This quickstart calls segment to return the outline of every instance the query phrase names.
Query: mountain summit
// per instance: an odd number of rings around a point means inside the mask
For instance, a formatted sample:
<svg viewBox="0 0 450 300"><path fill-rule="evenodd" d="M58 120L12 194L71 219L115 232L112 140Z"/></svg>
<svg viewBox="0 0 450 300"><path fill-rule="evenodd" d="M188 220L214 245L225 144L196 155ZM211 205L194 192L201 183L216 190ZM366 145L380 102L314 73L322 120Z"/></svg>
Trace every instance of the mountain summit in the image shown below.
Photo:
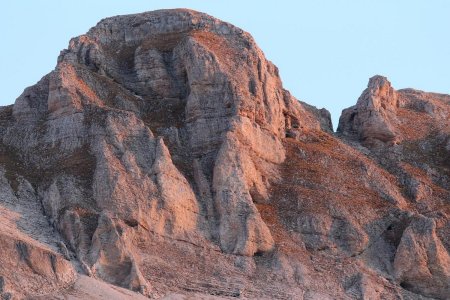
<svg viewBox="0 0 450 300"><path fill-rule="evenodd" d="M64 296L76 299L127 299L153 298L176 299L214 299L235 297L259 299L446 299L450 293L450 96L407 89L396 91L385 77L373 76L356 105L343 111L337 133L333 133L329 112L295 100L283 87L276 67L267 59L247 32L202 13L178 8L103 19L86 34L70 40L68 49L61 51L56 68L35 85L26 89L13 105L0 108L0 291L2 299L18 298L57 299Z"/></svg>

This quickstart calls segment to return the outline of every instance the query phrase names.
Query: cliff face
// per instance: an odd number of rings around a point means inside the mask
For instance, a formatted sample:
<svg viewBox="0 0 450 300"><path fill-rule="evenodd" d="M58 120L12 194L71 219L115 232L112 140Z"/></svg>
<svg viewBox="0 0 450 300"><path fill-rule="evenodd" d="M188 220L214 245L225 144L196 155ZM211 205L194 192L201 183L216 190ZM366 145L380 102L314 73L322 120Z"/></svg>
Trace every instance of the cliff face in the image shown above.
<svg viewBox="0 0 450 300"><path fill-rule="evenodd" d="M0 257L0 291L5 297L83 295L96 298L90 287L101 284L103 293L122 298L139 296L109 286L116 285L155 298L171 293L228 297L296 299L322 299L331 298L404 299L444 298L449 294L450 204L450 169L449 96L407 90L395 91L384 77L373 77L355 107L344 110L337 133L333 135L329 113L300 102L283 89L277 68L266 59L249 34L233 26L201 13L187 10L165 10L103 19L85 35L72 39L67 50L61 52L56 69L34 86L26 89L13 106L0 108L0 196L0 247L6 254Z"/></svg>

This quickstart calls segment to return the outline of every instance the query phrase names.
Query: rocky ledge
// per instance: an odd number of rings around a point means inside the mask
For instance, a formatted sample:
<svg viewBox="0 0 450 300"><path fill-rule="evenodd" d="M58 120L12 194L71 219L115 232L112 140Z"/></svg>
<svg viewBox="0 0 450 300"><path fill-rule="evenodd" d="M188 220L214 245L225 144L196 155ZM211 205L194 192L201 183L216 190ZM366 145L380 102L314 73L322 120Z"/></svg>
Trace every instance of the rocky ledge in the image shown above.
<svg viewBox="0 0 450 300"><path fill-rule="evenodd" d="M140 14L114 17L102 20L86 34L70 40L68 49L62 51L55 69L35 85L26 89L13 105L0 108L0 264L0 293L4 299L30 297L43 299L65 297L97 299L98 292L111 298L167 297L285 299L446 299L450 293L450 133L449 118L450 96L411 90L394 90L386 77L374 76L355 106L343 111L337 134L333 133L329 113L298 101L283 88L276 66L269 62L247 32L205 14L188 10L162 10Z"/></svg>

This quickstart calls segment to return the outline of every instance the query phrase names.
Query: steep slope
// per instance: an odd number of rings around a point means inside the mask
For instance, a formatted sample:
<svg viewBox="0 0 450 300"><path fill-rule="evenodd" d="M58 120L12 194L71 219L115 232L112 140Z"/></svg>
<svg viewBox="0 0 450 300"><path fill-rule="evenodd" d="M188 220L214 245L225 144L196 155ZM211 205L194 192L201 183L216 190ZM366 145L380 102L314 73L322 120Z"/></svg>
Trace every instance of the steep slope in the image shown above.
<svg viewBox="0 0 450 300"><path fill-rule="evenodd" d="M394 277L407 289L428 296L445 299L450 293L450 259L449 255L450 219L450 96L407 89L397 91L392 88L390 82L384 77L376 76L370 79L368 86L354 107L344 110L340 120L338 131L348 142L358 147L363 147L365 153L382 167L396 177L408 205L408 210L416 215L408 220L408 225L404 231L395 255L394 268Z"/></svg>
<svg viewBox="0 0 450 300"><path fill-rule="evenodd" d="M122 291L111 291L111 283L156 299L174 293L201 296L291 299L387 299L433 297L444 299L448 295L449 207L448 156L448 97L408 90L395 92L383 77L372 79L355 107L343 113L338 136L333 136L329 113L300 102L283 89L277 68L266 59L249 34L231 25L204 14L188 10L164 10L140 14L103 19L85 35L72 39L67 50L62 51L55 69L34 86L26 89L13 106L0 108L1 164L3 168L1 207L1 235L10 235L10 240L0 239L6 258L22 257L18 278L13 265L0 269L0 292L23 297L61 297L80 293L95 297L90 286L97 285L112 297L133 297ZM407 131L414 121L405 109L422 114L431 111L435 114L421 120L420 132ZM425 152L420 141L429 135L434 135ZM416 272L411 271L417 263L424 267ZM26 287L16 278L33 282ZM43 290L33 280L46 286Z"/></svg>

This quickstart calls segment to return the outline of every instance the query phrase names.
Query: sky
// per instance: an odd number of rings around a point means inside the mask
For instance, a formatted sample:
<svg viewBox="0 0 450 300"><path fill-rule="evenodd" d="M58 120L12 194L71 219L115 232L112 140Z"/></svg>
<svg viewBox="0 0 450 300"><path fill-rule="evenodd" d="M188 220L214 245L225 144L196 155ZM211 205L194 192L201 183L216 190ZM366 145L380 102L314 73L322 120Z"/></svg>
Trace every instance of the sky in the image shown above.
<svg viewBox="0 0 450 300"><path fill-rule="evenodd" d="M450 94L450 1L444 0L293 0L264 1L248 0L189 0L179 1L133 0L129 1L109 0L79 0L75 1L45 0L36 1L26 0L0 2L0 30L2 41L0 45L0 106L12 104L25 88L37 82L40 78L54 69L60 50L67 48L70 38L83 34L103 18L116 15L135 13L165 8L188 8L204 12L235 25L252 34L267 58L278 66L284 86L297 98L319 108L326 107L331 113L335 128L342 109L355 104L371 76L378 74L388 77L396 89L411 87L422 90Z"/></svg>

